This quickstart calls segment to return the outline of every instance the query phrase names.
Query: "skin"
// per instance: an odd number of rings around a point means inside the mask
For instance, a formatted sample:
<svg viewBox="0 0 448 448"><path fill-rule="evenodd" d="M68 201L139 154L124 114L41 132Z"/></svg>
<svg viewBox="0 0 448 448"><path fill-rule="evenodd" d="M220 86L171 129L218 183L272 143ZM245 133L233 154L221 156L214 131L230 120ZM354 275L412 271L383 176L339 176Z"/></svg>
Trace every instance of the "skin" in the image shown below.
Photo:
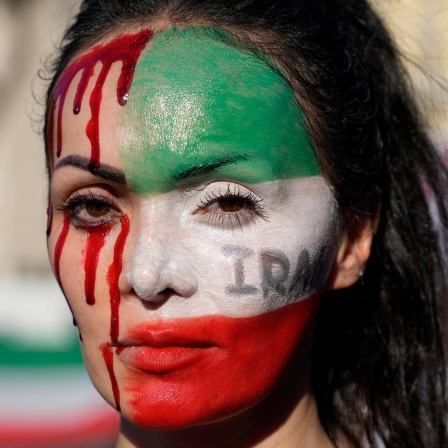
<svg viewBox="0 0 448 448"><path fill-rule="evenodd" d="M60 159L53 153L54 167L51 178L53 228L48 239L50 257L80 330L84 360L94 385L110 404L118 405L113 380L118 384L122 417L122 430L117 447L149 446L316 447L332 446L320 424L310 382L310 354L313 326L321 294L326 288L344 287L354 282L368 255L373 225L358 226L355 239L340 230L334 197L318 167L317 158L303 124L303 116L286 82L263 61L217 42L206 28L167 30L149 42L138 63L127 106L120 106L115 97L121 66L114 63L104 84L100 115L101 166L113 167L120 180L105 177L87 167L91 149L85 130L90 117L88 99L96 81L93 75L79 114L74 115L69 105L63 109L63 150ZM174 328L196 329L193 333L209 340L215 328L217 344L186 366L155 372L164 355L150 353L158 359L142 370L134 348L145 334L161 334ZM119 306L116 339L111 332L111 298L115 275ZM84 281L97 263L93 289L94 305L88 303ZM69 85L66 104L72 105L80 75ZM112 372L102 356L109 349L113 360ZM58 261L55 256L63 234L65 242ZM77 196L76 206L66 207ZM122 245L122 258L116 255Z"/></svg>

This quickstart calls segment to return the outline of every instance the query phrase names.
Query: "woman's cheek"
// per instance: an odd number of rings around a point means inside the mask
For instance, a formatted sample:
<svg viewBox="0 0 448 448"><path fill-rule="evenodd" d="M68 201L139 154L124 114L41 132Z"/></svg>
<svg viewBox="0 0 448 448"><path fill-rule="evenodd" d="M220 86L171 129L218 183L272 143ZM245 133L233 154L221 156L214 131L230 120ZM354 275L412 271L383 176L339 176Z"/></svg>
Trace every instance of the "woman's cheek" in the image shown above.
<svg viewBox="0 0 448 448"><path fill-rule="evenodd" d="M320 257L309 257L308 250L296 251L288 254L280 249L267 249L262 245L210 244L207 256L205 251L198 251L192 261L209 269L201 271L202 286L195 297L172 306L174 301L163 304L170 311L170 318L157 324L148 321L134 326L127 336L133 340L151 340L150 335L162 332L181 336L182 341L194 341L190 359L184 362L182 352L178 361L169 347L161 347L158 354L153 348L141 349L132 356L132 349L116 350L115 375L119 379L122 411L126 418L148 428L174 429L218 420L251 407L268 395L283 376L308 336L319 302L319 296L311 279L315 270L310 265ZM303 277L308 286L299 290L295 289L296 277ZM181 308L190 301L189 310Z"/></svg>
<svg viewBox="0 0 448 448"><path fill-rule="evenodd" d="M104 303L109 303L108 297L111 289L108 280L108 271L113 259L114 241L120 231L111 226L103 226L90 229L81 229L75 227L71 224L69 214L65 213L61 218L61 222L58 229L55 229L49 239L48 247L55 276L72 310L78 313L89 312L99 307L94 305L104 306Z"/></svg>
<svg viewBox="0 0 448 448"><path fill-rule="evenodd" d="M166 242L161 247L172 244L167 251L160 254L184 267L192 266L200 279L198 290L187 300L175 296L156 311L163 329L148 320L149 313L139 313L144 307L132 307L130 297L122 298L118 284L124 264L132 267L132 247L136 246L143 262L134 266L147 266L154 262L156 246L149 237L137 242L129 240L130 222L126 215L112 226L86 230L74 228L67 215L59 216L50 238L50 248L55 273L78 323L85 363L93 383L102 396L128 418L146 427L173 429L219 419L252 406L268 394L283 375L307 336L319 303L318 291L325 274L321 259L330 258L323 238L309 247L298 241L272 231L267 234L267 240L261 241L258 234L209 236L197 237L199 230L195 227L191 235ZM168 332L183 340L199 341L200 350L192 350L194 360L183 366L167 346L155 355L152 348L142 350L143 360L130 360L121 354L120 337L137 330L136 340L142 339L141 344L147 344L146 335ZM158 363L165 364L172 358L172 366L163 370ZM241 386L238 395L233 392L235 383ZM124 260L124 251L126 244L129 252ZM186 275L187 268L175 274ZM145 276L144 283L152 280Z"/></svg>
<svg viewBox="0 0 448 448"><path fill-rule="evenodd" d="M59 225L55 225L49 238L48 247L53 268L56 278L63 292L73 316L74 322L78 329L82 352L88 372L95 386L109 403L115 405L109 374L101 349L102 344L110 340L111 318L111 286L108 280L108 274L114 259L114 249L120 229L106 228L89 231L75 228L71 223L67 213L61 217Z"/></svg>

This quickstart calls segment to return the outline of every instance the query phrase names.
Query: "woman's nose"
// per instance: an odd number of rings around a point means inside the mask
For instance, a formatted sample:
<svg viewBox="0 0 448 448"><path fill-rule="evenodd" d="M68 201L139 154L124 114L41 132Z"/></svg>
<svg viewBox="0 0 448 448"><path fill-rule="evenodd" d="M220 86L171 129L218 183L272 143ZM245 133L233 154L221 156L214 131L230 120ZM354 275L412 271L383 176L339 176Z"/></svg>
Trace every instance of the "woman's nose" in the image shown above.
<svg viewBox="0 0 448 448"><path fill-rule="evenodd" d="M156 304L166 300L168 292L186 298L192 296L197 289L197 278L187 250L183 246L182 239L170 237L162 229L158 232L156 228L149 225L141 231L131 254L130 259L124 272L125 289L132 291L142 300Z"/></svg>

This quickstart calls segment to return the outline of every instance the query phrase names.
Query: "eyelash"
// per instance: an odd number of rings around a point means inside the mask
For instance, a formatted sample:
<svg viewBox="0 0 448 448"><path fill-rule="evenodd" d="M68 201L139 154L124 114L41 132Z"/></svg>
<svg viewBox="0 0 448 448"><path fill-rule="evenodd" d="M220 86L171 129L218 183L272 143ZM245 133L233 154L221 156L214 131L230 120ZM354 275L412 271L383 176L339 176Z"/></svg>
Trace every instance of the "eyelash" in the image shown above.
<svg viewBox="0 0 448 448"><path fill-rule="evenodd" d="M210 224L224 228L232 228L239 227L241 230L245 226L255 223L257 218L269 221L266 211L261 199L257 197L254 193L249 191L242 193L239 186L228 184L225 192L220 191L207 193L197 206L198 212L205 216ZM72 223L76 227L85 229L102 227L120 217L121 214L117 207L111 200L104 196L95 194L90 191L88 194L81 194L77 192L68 199L58 210L62 212L68 212ZM109 210L103 216L97 217L93 217L86 208L89 206L96 206L105 207ZM235 206L239 210L231 211L224 211L216 213L211 210L206 211L215 204L222 210L224 207L218 203L227 201L229 206ZM85 219L80 216L83 211L92 217L89 219Z"/></svg>
<svg viewBox="0 0 448 448"><path fill-rule="evenodd" d="M76 227L83 228L91 228L100 227L110 223L122 215L115 204L105 196L94 194L90 190L88 194L81 194L77 192L68 199L65 204L58 208L59 211L69 213L72 224ZM95 206L105 207L109 209L102 217L91 217L91 219L87 219L80 217L82 211L81 206L87 214L91 215L87 210L88 205Z"/></svg>
<svg viewBox="0 0 448 448"><path fill-rule="evenodd" d="M217 193L213 192L207 193L197 206L199 212L205 216L210 224L226 228L233 228L238 227L242 230L244 226L252 224L259 218L268 221L268 215L262 202L262 199L258 198L254 193L249 191L242 193L239 186L229 184L225 192L220 191ZM206 210L216 203L219 207L219 201L228 200L232 204L241 208L237 211L224 211L220 213L216 213Z"/></svg>

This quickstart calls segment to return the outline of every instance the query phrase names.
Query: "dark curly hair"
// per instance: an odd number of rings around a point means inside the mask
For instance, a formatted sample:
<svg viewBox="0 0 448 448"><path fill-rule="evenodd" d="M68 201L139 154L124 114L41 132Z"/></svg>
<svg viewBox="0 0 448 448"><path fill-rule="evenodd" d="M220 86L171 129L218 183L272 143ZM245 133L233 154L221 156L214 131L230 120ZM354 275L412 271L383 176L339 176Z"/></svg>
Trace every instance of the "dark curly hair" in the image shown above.
<svg viewBox="0 0 448 448"><path fill-rule="evenodd" d="M162 18L172 25L205 24L225 29L229 45L242 46L251 52L268 54L283 70L305 112L307 126L315 145L324 174L332 185L346 221L356 219L358 205L376 191L381 191L381 217L363 280L351 288L327 293L323 300L314 347L312 380L322 423L334 443L341 432L358 447L362 438L372 448L380 438L386 447L437 448L447 446L446 370L442 332L443 304L447 291L443 241L448 227L446 192L448 173L424 131L419 113L413 101L406 75L389 34L366 0L84 0L76 20L66 33L61 50L54 64L53 78L48 90L47 109L57 80L75 54L116 30Z"/></svg>

